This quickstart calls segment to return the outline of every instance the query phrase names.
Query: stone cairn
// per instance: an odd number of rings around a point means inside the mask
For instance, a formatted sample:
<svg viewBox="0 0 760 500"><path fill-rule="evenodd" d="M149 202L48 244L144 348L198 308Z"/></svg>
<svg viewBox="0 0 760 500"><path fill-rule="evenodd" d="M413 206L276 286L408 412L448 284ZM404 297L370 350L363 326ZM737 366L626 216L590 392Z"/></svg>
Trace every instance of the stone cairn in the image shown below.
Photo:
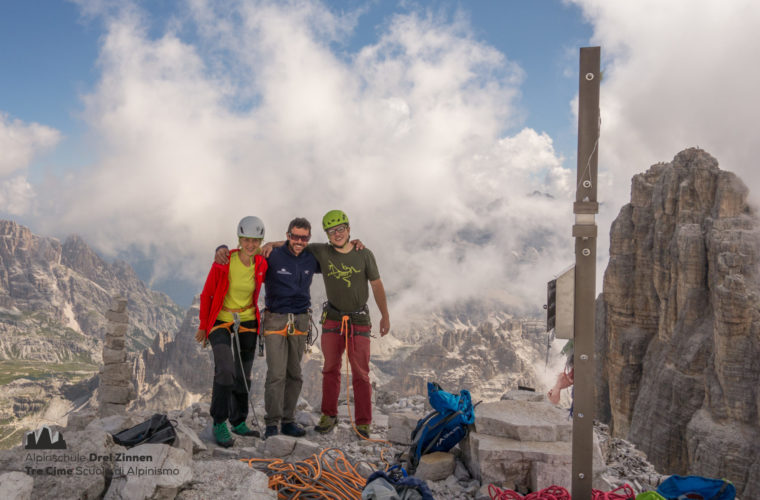
<svg viewBox="0 0 760 500"><path fill-rule="evenodd" d="M111 307L105 314L108 321L103 350L103 365L100 371L100 380L98 394L98 398L101 417L125 414L127 405L130 400L134 399L135 393L131 379L132 373L132 367L128 362L125 342L128 324L127 299L120 296L114 296Z"/></svg>

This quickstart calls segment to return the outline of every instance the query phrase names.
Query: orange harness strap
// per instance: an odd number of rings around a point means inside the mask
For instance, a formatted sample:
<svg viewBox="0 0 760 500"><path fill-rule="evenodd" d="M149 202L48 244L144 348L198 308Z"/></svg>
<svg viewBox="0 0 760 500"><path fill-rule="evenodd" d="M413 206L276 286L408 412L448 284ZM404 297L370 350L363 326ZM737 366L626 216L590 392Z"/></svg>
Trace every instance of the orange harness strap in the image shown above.
<svg viewBox="0 0 760 500"><path fill-rule="evenodd" d="M281 330L274 331L266 330L264 332L264 336L268 335L273 334L285 336L296 335L305 335L308 333L297 330L293 330L292 334L288 332L288 327L286 327Z"/></svg>
<svg viewBox="0 0 760 500"><path fill-rule="evenodd" d="M308 333L306 332L295 329L295 315L292 313L288 313L288 320L284 328L280 330L264 330L264 336L268 335L273 334L285 336L298 335L305 335Z"/></svg>
<svg viewBox="0 0 760 500"><path fill-rule="evenodd" d="M221 323L213 327L209 332L209 334L214 331L221 328L228 330L231 334L230 327L234 325L234 322L227 322L225 323ZM239 327L239 332L257 332L257 329L251 329L241 325Z"/></svg>

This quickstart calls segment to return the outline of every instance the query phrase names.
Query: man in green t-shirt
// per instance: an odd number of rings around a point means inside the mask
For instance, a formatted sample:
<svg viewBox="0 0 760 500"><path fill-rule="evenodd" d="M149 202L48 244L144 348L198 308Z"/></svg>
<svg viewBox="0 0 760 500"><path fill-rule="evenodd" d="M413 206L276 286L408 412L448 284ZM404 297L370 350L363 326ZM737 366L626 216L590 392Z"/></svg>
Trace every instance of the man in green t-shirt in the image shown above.
<svg viewBox="0 0 760 500"><path fill-rule="evenodd" d="M350 227L347 215L339 210L332 210L323 217L323 228L327 233L329 244L312 243L307 248L316 258L321 268L328 301L323 314L321 345L324 357L322 392L321 419L315 430L322 433L329 432L337 423L337 405L340 388L340 372L343 352L348 348L348 356L351 367L357 432L368 438L371 420L371 387L369 378L370 336L371 325L367 303L370 287L381 314L379 325L380 335L385 336L390 328L386 296L374 256L368 248L358 250L350 240Z"/></svg>

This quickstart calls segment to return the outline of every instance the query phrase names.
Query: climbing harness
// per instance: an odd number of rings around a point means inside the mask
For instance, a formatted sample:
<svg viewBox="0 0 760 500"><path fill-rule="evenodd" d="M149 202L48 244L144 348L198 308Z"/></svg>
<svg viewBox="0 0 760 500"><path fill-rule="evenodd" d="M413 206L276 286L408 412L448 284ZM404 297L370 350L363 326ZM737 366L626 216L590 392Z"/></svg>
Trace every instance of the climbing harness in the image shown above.
<svg viewBox="0 0 760 500"><path fill-rule="evenodd" d="M301 331L295 328L295 319L298 314L291 313L287 313L287 320L283 328L279 330L264 330L264 335L269 335L273 334L277 335L286 336L284 337L295 335L306 335L308 332Z"/></svg>
<svg viewBox="0 0 760 500"><path fill-rule="evenodd" d="M369 315L369 309L366 304L360 309L356 311L341 311L336 308L330 303L327 301L322 304L322 314L320 323L324 326L326 321L340 321L336 318L342 318L347 315L353 324L353 323L362 318ZM372 337L372 335L368 332L353 332L363 336ZM338 329L325 328L325 331L332 331L337 333Z"/></svg>
<svg viewBox="0 0 760 500"><path fill-rule="evenodd" d="M249 467L258 469L267 474L269 478L268 487L278 492L278 498L324 498L342 500L352 500L361 498L361 493L366 481L351 462L347 459L343 451L337 448L326 448L305 460L291 463L278 458L273 459L255 458L239 460L248 463Z"/></svg>

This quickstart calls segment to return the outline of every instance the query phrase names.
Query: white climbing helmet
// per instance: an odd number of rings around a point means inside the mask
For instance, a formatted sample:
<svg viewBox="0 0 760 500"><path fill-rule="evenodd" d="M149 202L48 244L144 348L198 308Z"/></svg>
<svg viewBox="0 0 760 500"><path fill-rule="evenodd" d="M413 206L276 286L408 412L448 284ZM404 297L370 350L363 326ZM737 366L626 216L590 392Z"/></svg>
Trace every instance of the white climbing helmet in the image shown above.
<svg viewBox="0 0 760 500"><path fill-rule="evenodd" d="M259 218L255 216L247 216L240 220L237 231L238 237L255 238L264 238L265 230L263 221Z"/></svg>

